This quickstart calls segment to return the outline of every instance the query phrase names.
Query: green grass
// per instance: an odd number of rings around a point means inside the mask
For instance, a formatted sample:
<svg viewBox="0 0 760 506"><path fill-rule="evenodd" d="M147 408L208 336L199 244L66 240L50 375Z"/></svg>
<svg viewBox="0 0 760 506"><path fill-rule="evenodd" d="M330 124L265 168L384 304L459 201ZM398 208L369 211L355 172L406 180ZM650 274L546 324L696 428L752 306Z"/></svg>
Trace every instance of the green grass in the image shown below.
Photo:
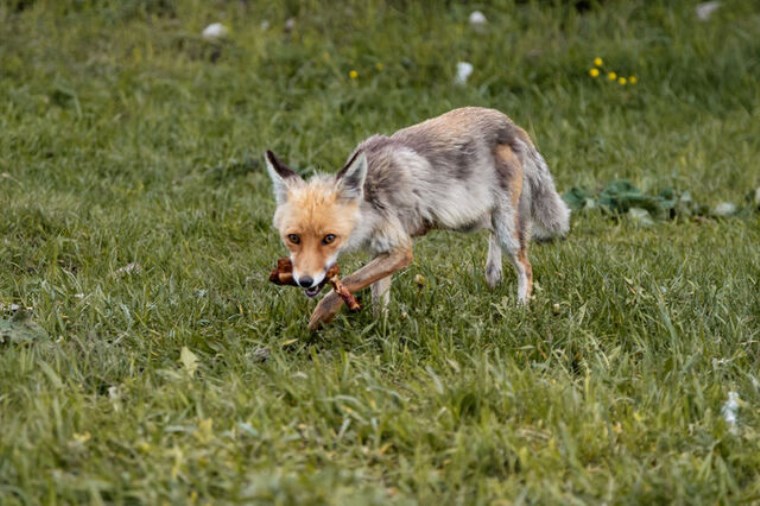
<svg viewBox="0 0 760 506"><path fill-rule="evenodd" d="M596 504L732 504L760 503L760 214L723 220L661 222L645 228L590 212L576 214L568 241L532 248L537 297L528 309L515 306L515 278L508 269L504 285L488 292L483 277L487 239L482 235L433 234L417 242L415 264L396 278L388 317L345 314L317 336L304 328L314 304L296 290L273 287L265 278L283 249L270 225L274 204L260 154L269 147L302 172L337 169L357 142L374 132L388 132L464 104L500 108L531 132L551 166L559 188L598 187L624 177L648 192L672 186L711 206L726 200L739 204L760 182L760 8L752 1L726 0L708 23L696 22L693 2L606 2L583 16L562 2L499 2L426 8L415 2L289 2L265 7L263 2L143 0L84 1L4 0L0 11L0 303L25 305L51 339L26 345L0 344L0 504L10 504ZM639 76L639 84L625 87L587 75L596 55L619 74ZM201 29L217 20L233 28L229 41L215 45L200 38ZM734 433L720 414L730 390L742 398ZM457 60L471 61L476 69L465 88L451 85ZM491 21L484 33L473 33L466 18L478 7ZM365 259L358 254L342 262L352 268ZM291 34L282 29L288 17L296 19ZM141 269L119 274L131 262Z"/></svg>

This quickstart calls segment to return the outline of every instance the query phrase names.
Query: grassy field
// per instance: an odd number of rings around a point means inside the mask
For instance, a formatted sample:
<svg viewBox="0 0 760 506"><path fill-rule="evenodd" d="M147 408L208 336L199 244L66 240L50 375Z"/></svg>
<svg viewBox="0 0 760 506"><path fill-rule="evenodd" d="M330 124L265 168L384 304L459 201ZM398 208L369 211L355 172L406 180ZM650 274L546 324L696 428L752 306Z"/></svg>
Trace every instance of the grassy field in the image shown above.
<svg viewBox="0 0 760 506"><path fill-rule="evenodd" d="M726 0L707 22L698 22L692 1L610 1L581 14L567 2L493 2L424 4L410 1L282 2L174 0L3 0L0 14L0 323L9 326L14 304L26 309L36 338L0 343L0 504L717 504L760 503L760 212L733 218L659 221L649 227L594 211L576 213L568 240L532 248L537 296L528 309L515 305L515 279L509 268L502 287L489 292L483 276L487 237L435 233L417 242L414 265L396 278L389 315L376 320L369 310L341 317L318 335L305 330L313 303L296 290L273 287L265 279L283 249L270 225L274 204L261 153L269 147L304 173L337 170L356 143L373 132L388 132L464 104L503 109L534 136L562 191L576 186L594 189L625 178L649 193L672 187L711 207L727 200L746 207L745 196L760 184L760 8L755 1ZM208 42L201 37L202 28L217 20L232 28L226 41ZM466 86L452 85L457 61L470 61L475 69ZM730 425L721 410L731 391L739 395L737 422ZM473 30L466 19L478 7L490 21L483 30ZM609 81L607 71L639 80L633 85ZM588 75L596 56L605 60L599 78ZM342 262L347 269L366 260L358 254Z"/></svg>

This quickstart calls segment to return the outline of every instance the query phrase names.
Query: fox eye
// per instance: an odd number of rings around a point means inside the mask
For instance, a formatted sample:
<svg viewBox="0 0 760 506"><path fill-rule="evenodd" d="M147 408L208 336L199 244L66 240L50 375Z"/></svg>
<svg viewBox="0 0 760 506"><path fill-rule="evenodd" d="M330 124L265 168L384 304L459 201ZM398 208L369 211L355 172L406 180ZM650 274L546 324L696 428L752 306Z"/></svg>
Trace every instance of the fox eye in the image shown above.
<svg viewBox="0 0 760 506"><path fill-rule="evenodd" d="M336 238L337 237L333 234L328 234L323 238L322 243L325 245L327 245L333 242Z"/></svg>
<svg viewBox="0 0 760 506"><path fill-rule="evenodd" d="M289 234L287 237L290 242L294 244L298 244L300 243L300 239L299 235L295 234Z"/></svg>

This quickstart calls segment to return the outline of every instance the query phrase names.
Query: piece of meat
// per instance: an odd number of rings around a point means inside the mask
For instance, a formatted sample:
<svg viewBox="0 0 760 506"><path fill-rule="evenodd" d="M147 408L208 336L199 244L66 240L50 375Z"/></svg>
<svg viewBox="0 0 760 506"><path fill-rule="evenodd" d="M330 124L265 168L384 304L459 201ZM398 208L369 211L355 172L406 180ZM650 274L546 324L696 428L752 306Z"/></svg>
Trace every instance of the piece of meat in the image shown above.
<svg viewBox="0 0 760 506"><path fill-rule="evenodd" d="M352 293L342 283L339 276L340 272L340 267L336 264L329 269L325 276L323 283L329 282L337 294L344 300L350 311L355 312L362 308ZM270 274L269 281L277 285L284 286L298 286L293 276L293 267L289 258L280 258L277 262L277 266Z"/></svg>
<svg viewBox="0 0 760 506"><path fill-rule="evenodd" d="M352 293L342 283L337 273L330 277L329 281L336 293L344 300L350 311L355 312L359 311L362 308Z"/></svg>
<svg viewBox="0 0 760 506"><path fill-rule="evenodd" d="M293 277L293 267L289 258L280 258L277 262L277 266L270 274L269 281L275 284L280 285L298 286Z"/></svg>

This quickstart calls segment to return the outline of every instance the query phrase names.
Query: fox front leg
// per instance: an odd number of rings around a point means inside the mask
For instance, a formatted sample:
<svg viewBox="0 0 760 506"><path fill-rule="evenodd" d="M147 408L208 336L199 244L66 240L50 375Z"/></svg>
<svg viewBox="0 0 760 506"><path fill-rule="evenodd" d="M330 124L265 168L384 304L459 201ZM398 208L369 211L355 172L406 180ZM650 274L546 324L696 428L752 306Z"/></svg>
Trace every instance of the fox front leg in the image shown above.
<svg viewBox="0 0 760 506"><path fill-rule="evenodd" d="M340 309L344 303L343 299L333 290L321 299L311 316L308 327L313 331L318 329L322 324L329 323Z"/></svg>
<svg viewBox="0 0 760 506"><path fill-rule="evenodd" d="M366 265L341 281L352 294L359 291L409 265L413 257L411 248L400 248L389 253L379 255ZM335 291L331 291L318 304L311 317L309 324L309 330L317 330L322 324L331 320L344 303Z"/></svg>

